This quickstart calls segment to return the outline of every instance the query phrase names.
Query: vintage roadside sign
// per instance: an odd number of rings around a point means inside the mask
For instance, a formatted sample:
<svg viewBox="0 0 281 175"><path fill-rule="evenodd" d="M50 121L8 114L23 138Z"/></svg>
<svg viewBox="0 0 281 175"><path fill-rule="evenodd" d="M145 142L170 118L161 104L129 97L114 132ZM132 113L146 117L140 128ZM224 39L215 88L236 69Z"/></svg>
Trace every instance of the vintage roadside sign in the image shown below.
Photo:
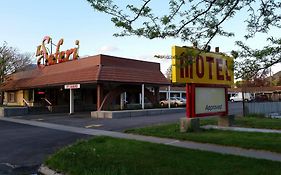
<svg viewBox="0 0 281 175"><path fill-rule="evenodd" d="M79 89L80 88L80 84L67 84L69 85L64 85L64 88L67 89Z"/></svg>
<svg viewBox="0 0 281 175"><path fill-rule="evenodd" d="M195 48L189 47L184 47L172 46L172 83L193 83L208 84L229 85L233 84L234 79L233 68L233 58L228 56L221 53L209 52L203 51Z"/></svg>
<svg viewBox="0 0 281 175"><path fill-rule="evenodd" d="M191 47L184 47L172 46L172 83L186 83L186 96L187 100L186 105L186 114L187 118L201 117L218 115L219 116L224 116L228 115L227 90L228 87L233 84L234 80L233 67L233 58L224 54L216 52L209 52L201 50Z"/></svg>
<svg viewBox="0 0 281 175"><path fill-rule="evenodd" d="M79 40L76 40L75 43L76 47L69 49L68 49L64 51L60 51L60 49L64 42L64 39L60 39L57 44L56 46L55 53L52 53L52 45L54 45L50 36L45 36L42 41L42 44L38 46L37 47L36 56L38 57L37 64L38 67L41 68L45 66L53 65L56 64L72 60L77 60L79 57L78 53L79 47ZM48 49L47 45L49 45L50 48Z"/></svg>

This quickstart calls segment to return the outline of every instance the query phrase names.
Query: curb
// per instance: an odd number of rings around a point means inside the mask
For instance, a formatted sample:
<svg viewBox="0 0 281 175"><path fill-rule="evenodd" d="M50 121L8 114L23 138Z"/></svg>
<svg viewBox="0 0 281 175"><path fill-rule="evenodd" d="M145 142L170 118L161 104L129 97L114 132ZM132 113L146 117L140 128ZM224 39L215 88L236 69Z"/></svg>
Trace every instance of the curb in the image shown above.
<svg viewBox="0 0 281 175"><path fill-rule="evenodd" d="M39 173L43 175L65 175L60 173L59 173L51 169L43 164L39 167L38 172Z"/></svg>

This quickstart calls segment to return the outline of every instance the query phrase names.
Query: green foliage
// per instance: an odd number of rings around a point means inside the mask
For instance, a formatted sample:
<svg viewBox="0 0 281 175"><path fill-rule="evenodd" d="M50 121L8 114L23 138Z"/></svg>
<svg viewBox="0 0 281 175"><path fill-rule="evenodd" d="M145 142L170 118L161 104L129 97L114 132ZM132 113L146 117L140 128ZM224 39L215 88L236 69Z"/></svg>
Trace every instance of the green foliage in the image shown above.
<svg viewBox="0 0 281 175"><path fill-rule="evenodd" d="M254 119L257 118L262 118L267 120L268 121L274 121L271 119L266 119L264 114L249 114L246 116L244 117L253 117ZM243 119L243 118L242 117L242 119ZM281 125L280 126L281 128Z"/></svg>
<svg viewBox="0 0 281 175"><path fill-rule="evenodd" d="M268 38L269 44L261 49L251 49L251 48L240 41L235 43L243 49L238 53L240 58L243 58L243 61L239 62L236 62L236 70L240 70L236 72L236 77L237 77L245 79L249 79L251 77L256 77L259 73L263 75L263 71L267 71L270 67L276 64L281 62L281 39L275 39L271 37L272 38Z"/></svg>
<svg viewBox="0 0 281 175"><path fill-rule="evenodd" d="M242 127L255 128L268 129L272 129L281 130L281 120L279 119L275 119L267 118L262 114L250 114L244 117L236 117L235 120L235 126ZM214 118L210 119L204 119L200 120L200 124L203 125L215 125L218 123L217 118Z"/></svg>
<svg viewBox="0 0 281 175"><path fill-rule="evenodd" d="M198 45L205 50L207 46L215 36L233 37L236 34L224 28L224 24L234 18L241 12L245 13L245 18L241 18L241 24L248 28L244 35L245 39L254 38L257 33L268 33L271 28L281 29L281 15L280 11L281 5L281 1L267 0L262 1L250 0L230 0L226 1L210 0L171 0L160 3L167 3L167 8L162 15L158 13L159 10L156 5L157 1L147 0L130 2L123 7L120 2L109 0L87 0L94 9L100 12L106 13L112 16L112 22L123 31L114 34L114 36L129 36L134 35L139 36L143 36L150 39L159 38L165 39L169 37L182 39L183 41L198 42ZM236 78L241 78L246 79L255 75L275 64L281 62L281 39L268 36L268 41L262 49L251 49L239 40L236 44L241 48L231 54L236 58L242 58L241 61L236 60L235 68L236 72Z"/></svg>
<svg viewBox="0 0 281 175"><path fill-rule="evenodd" d="M165 175L181 175L185 174L194 175L226 175L224 174L233 175L239 174L252 175L256 174L271 175L280 174L281 168L280 163L270 161L253 159L235 156L218 154L214 153L179 148L160 144L121 139L117 139L106 137L98 137L85 141L81 141L69 147L64 148L46 160L45 164L54 169L65 174L74 175Z"/></svg>
<svg viewBox="0 0 281 175"><path fill-rule="evenodd" d="M279 77L277 82L276 83L277 86L281 86L281 77Z"/></svg>

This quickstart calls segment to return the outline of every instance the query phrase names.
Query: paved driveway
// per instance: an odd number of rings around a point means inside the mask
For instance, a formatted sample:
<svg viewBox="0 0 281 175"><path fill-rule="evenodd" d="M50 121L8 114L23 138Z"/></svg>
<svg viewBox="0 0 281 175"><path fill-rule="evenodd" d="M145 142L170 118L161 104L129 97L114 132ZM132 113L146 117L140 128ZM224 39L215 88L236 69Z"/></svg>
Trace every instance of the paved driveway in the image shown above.
<svg viewBox="0 0 281 175"><path fill-rule="evenodd" d="M178 113L162 115L151 116L137 117L126 118L114 119L95 119L90 117L90 113L86 113L77 113L73 115L69 116L68 114L60 114L32 115L20 117L13 117L15 118L31 120L39 121L58 124L87 128L106 130L113 131L122 131L126 129L147 126L162 123L167 123L178 122L180 117L185 117L185 113Z"/></svg>
<svg viewBox="0 0 281 175"><path fill-rule="evenodd" d="M60 148L69 144L74 143L78 139L85 139L90 137L85 135L66 132L43 128L3 121L0 121L0 174L29 174L36 173L38 167L43 161L47 156L53 153Z"/></svg>

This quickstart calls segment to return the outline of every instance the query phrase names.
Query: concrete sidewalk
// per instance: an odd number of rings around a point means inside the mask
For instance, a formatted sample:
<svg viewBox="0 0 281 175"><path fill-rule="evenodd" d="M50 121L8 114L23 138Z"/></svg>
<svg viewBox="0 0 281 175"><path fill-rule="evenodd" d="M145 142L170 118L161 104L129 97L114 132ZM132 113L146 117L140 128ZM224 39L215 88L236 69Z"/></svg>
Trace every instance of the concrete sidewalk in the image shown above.
<svg viewBox="0 0 281 175"><path fill-rule="evenodd" d="M34 121L18 119L6 118L1 118L0 120L18 123L23 124L52 129L71 132L75 133L91 135L96 136L108 136L117 138L130 139L134 140L143 141L168 145L184 148L200 150L205 151L215 152L217 153L234 155L253 158L270 160L277 161L281 162L281 154L268 151L257 150L245 149L236 147L224 146L212 144L199 143L190 141L181 141L173 139L160 138L147 136L128 134L117 132L108 131L92 129L88 129L77 127L61 125Z"/></svg>
<svg viewBox="0 0 281 175"><path fill-rule="evenodd" d="M202 126L202 128L207 129L214 129L227 131L231 131L246 132L252 132L269 133L276 133L281 134L281 130L267 129L251 128L235 127L225 127L214 125L205 125L207 126Z"/></svg>

